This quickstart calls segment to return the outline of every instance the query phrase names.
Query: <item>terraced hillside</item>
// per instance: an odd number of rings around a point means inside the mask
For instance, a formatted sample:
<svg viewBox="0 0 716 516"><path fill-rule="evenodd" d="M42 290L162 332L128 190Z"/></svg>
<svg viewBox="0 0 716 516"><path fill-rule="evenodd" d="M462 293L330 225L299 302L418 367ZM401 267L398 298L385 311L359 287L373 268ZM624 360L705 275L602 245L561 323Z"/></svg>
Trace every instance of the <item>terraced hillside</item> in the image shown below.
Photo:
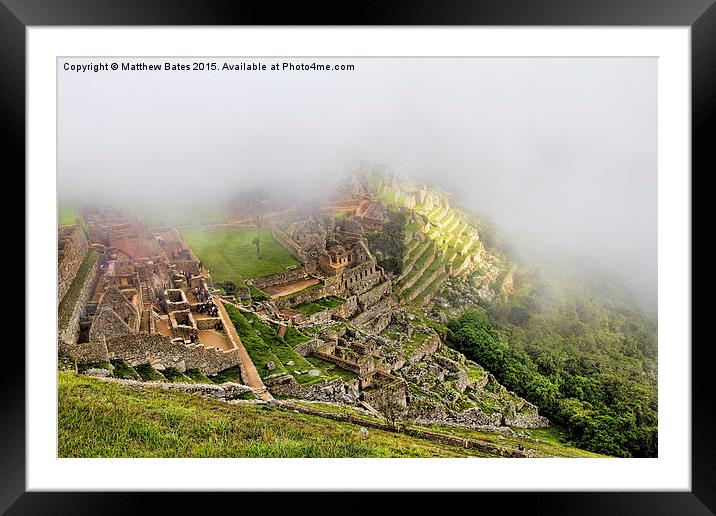
<svg viewBox="0 0 716 516"><path fill-rule="evenodd" d="M367 182L373 190L373 194L385 202L389 207L410 210L411 218L405 229L406 243L403 272L395 283L395 292L404 303L420 306L429 302L447 278L461 276L474 272L483 285L482 295L490 301L500 289L501 283L508 280L512 270L509 265L486 250L479 237L477 229L471 225L465 213L452 207L446 194L442 193L408 181L397 182L394 178L387 183L381 174L372 174Z"/></svg>

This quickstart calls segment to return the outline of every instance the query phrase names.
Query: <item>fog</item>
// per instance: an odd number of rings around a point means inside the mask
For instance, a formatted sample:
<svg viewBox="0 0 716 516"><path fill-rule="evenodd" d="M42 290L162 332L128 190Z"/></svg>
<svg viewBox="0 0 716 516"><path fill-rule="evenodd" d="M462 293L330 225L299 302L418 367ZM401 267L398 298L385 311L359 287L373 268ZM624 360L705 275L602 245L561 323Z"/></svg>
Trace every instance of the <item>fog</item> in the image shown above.
<svg viewBox="0 0 716 516"><path fill-rule="evenodd" d="M148 63L192 63L193 59L94 60L90 59L58 59L58 193L64 198L176 207L184 203L210 205L243 188L261 184L280 194L306 198L326 192L361 159L383 163L412 179L430 181L454 193L454 203L487 214L510 235L576 256L586 255L620 274L631 288L655 300L657 263L657 64L654 58L578 58L300 59L266 58L262 59L201 59L219 63L283 63L354 64L353 71L64 71L64 64L141 62Z"/></svg>

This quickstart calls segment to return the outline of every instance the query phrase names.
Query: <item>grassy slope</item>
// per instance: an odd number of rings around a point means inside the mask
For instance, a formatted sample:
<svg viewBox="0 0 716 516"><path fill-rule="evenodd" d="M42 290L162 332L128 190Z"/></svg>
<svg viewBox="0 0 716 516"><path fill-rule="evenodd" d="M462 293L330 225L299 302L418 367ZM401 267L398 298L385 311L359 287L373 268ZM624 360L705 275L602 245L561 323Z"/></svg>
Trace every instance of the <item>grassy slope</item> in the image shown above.
<svg viewBox="0 0 716 516"><path fill-rule="evenodd" d="M232 405L194 395L151 388L134 389L72 373L60 372L58 404L59 430L58 457L434 457L485 456L475 450L454 447L394 433L371 429L368 440L361 439L358 434L360 426L260 405Z"/></svg>
<svg viewBox="0 0 716 516"><path fill-rule="evenodd" d="M238 285L243 285L246 279L260 277L284 271L289 266L301 264L275 240L268 228L264 228L261 233L261 259L257 258L255 246L252 242L256 234L255 230L245 230L233 229L207 232L200 228L185 228L181 230L183 237L198 257L210 271L215 283L231 280Z"/></svg>
<svg viewBox="0 0 716 516"><path fill-rule="evenodd" d="M78 214L72 205L62 202L60 202L58 206L58 226L71 225L77 224Z"/></svg>

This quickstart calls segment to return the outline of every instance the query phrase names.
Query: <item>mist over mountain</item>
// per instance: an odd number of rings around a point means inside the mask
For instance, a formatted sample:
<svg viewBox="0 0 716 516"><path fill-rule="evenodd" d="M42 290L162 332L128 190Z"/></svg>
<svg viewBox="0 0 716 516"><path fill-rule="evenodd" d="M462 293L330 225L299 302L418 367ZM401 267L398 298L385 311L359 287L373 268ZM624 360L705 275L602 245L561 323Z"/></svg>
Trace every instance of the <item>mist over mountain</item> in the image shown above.
<svg viewBox="0 0 716 516"><path fill-rule="evenodd" d="M355 64L353 72L239 72L207 74L176 71L89 73L59 70L58 87L58 191L61 197L110 203L117 202L164 214L181 213L184 205L218 206L240 190L262 184L279 199L310 200L331 191L340 178L362 159L380 162L413 179L428 181L452 193L454 204L489 215L524 255L531 249L552 249L567 256L587 257L618 275L632 291L655 305L657 278L656 59L647 58L477 58L403 59L310 59L315 62ZM141 59L149 64L163 59Z"/></svg>

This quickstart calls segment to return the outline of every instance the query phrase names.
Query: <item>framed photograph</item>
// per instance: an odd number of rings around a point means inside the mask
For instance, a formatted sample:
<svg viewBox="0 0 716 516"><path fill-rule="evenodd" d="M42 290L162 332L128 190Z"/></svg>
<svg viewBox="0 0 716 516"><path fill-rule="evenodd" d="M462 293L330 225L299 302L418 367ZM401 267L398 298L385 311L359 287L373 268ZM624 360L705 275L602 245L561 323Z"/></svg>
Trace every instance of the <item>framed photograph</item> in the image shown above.
<svg viewBox="0 0 716 516"><path fill-rule="evenodd" d="M11 514L68 512L80 502L87 512L127 512L135 492L340 491L367 491L464 491L499 497L506 491L528 492L514 502L538 512L570 512L710 514L716 505L708 355L702 344L691 345L691 169L707 167L707 130L714 120L716 6L711 2L579 2L447 4L356 12L350 26L319 9L275 11L225 4L153 2L151 10L127 3L64 1L48 3L0 0L0 78L7 153L26 177L26 347L10 346L5 378L2 509Z"/></svg>

